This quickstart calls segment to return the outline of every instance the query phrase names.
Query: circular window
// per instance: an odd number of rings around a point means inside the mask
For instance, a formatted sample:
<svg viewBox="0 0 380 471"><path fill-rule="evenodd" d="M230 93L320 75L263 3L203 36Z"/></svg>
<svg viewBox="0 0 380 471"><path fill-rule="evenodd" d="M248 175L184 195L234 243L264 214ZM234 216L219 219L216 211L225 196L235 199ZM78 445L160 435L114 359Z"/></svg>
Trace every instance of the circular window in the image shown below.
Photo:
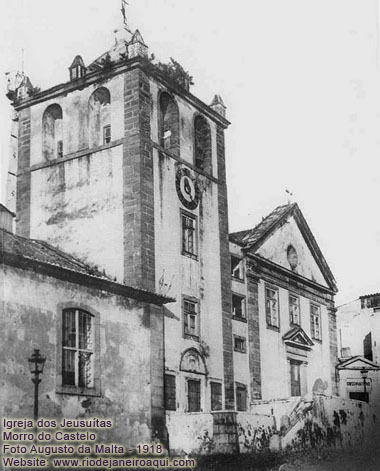
<svg viewBox="0 0 380 471"><path fill-rule="evenodd" d="M295 270L298 264L298 257L297 253L295 249L292 245L289 245L287 249L287 258L290 266L292 270Z"/></svg>

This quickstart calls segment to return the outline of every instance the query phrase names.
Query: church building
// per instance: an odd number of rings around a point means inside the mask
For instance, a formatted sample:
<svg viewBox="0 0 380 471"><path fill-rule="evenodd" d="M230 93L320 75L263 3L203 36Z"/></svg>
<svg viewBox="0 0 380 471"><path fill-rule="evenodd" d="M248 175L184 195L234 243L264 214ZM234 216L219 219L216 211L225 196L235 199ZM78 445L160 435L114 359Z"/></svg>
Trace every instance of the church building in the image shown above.
<svg viewBox="0 0 380 471"><path fill-rule="evenodd" d="M8 94L16 111L14 147L17 172L15 205L16 233L12 234L11 213L2 207L3 223L1 232L3 289L1 302L6 328L2 330L2 380L5 387L4 416L27 416L30 404L26 368L28 352L37 347L47 359L41 385L41 395L45 415L74 417L99 416L115 419L115 428L104 440L118 442L123 439L131 445L160 439L172 450L207 449L212 436L214 451L237 451L239 413L253 413L263 402L302 397L309 393L336 394L335 367L337 359L334 296L337 290L334 278L297 204L281 205L253 229L229 235L224 134L229 125L222 97L216 94L208 106L189 92L189 78L184 71L171 77L148 58L148 48L138 30L130 32L126 24L116 32L115 45L89 65L78 55L72 61L66 82L43 91L35 90L25 77ZM17 287L17 297L11 294L11 287Z"/></svg>

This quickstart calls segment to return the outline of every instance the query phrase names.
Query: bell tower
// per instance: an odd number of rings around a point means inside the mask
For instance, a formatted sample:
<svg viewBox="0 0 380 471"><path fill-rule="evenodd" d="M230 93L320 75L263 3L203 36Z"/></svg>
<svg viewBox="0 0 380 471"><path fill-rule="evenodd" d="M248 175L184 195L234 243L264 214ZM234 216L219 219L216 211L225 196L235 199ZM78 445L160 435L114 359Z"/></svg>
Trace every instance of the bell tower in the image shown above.
<svg viewBox="0 0 380 471"><path fill-rule="evenodd" d="M18 116L17 233L26 237L42 239L104 271L104 275L131 286L168 295L176 299L165 312L165 343L156 355L165 355L165 383L175 400L165 406L180 412L208 411L234 408L233 360L231 314L230 264L228 240L228 220L224 133L229 124L226 118L226 108L220 96L216 94L209 107L189 92L191 78L176 61L165 66L147 59L148 49L139 30L130 32L123 10L124 26L117 31L114 45L88 66L78 54L69 68L69 82L15 99L13 104ZM162 384L157 394L163 399ZM151 322L159 322L153 315Z"/></svg>

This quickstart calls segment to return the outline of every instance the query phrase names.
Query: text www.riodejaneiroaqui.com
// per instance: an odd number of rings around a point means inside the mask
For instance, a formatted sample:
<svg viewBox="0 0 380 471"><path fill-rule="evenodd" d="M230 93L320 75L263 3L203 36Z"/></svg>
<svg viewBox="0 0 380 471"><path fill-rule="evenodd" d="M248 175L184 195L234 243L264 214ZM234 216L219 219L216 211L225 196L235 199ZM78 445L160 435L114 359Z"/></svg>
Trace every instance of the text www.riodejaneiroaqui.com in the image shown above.
<svg viewBox="0 0 380 471"><path fill-rule="evenodd" d="M163 446L159 443L143 443L132 448L119 444L97 443L97 435L94 430L112 429L112 420L100 418L84 419L63 419L59 421L48 419L40 419L36 422L29 419L16 419L2 418L2 465L6 468L18 469L33 468L82 469L112 469L116 468L125 469L188 469L195 468L196 461L190 458L168 457Z"/></svg>

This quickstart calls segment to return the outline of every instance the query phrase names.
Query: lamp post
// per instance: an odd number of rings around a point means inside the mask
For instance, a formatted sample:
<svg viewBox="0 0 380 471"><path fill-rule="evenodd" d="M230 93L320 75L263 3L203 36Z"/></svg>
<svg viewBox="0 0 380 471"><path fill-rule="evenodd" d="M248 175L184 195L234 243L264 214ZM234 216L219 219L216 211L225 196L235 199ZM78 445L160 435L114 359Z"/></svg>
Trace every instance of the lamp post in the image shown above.
<svg viewBox="0 0 380 471"><path fill-rule="evenodd" d="M46 359L46 358L42 357L38 349L34 349L34 351L31 357L32 358L28 358L29 366L30 371L32 375L32 381L35 385L34 392L34 420L38 420L38 394L39 384L41 380L39 376L42 375Z"/></svg>
<svg viewBox="0 0 380 471"><path fill-rule="evenodd" d="M366 385L366 380L368 376L368 370L364 368L360 371L360 372L363 379L364 394L366 402L368 402L367 396Z"/></svg>

